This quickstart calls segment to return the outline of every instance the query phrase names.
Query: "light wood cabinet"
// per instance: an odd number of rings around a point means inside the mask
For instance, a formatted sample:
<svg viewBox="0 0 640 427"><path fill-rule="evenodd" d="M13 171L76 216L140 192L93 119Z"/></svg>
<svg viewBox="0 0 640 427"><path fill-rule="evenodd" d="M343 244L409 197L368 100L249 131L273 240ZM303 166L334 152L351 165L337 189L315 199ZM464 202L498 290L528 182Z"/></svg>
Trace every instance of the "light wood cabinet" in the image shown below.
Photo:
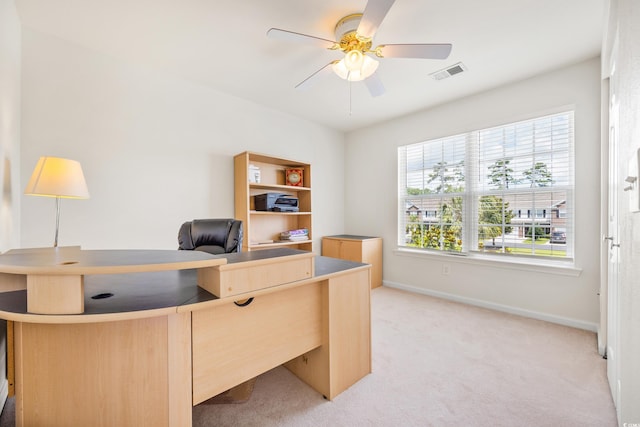
<svg viewBox="0 0 640 427"><path fill-rule="evenodd" d="M374 288L382 285L382 239L378 237L361 236L353 235L337 235L333 236L325 236L322 240L322 255L356 262L361 262L371 264L371 287Z"/></svg>
<svg viewBox="0 0 640 427"><path fill-rule="evenodd" d="M311 164L249 152L244 152L234 156L235 190L235 218L243 221L244 236L243 243L243 251L247 251L285 246L308 251L312 251L312 220L311 197ZM267 193L277 193L297 197L299 212L285 212L259 211L255 209L255 196ZM280 241L280 232L305 228L308 230L308 240L302 241ZM296 186L286 185L286 170L291 168L302 169L302 186ZM256 167L259 171L259 182L255 182L255 173ZM252 179L248 178L252 173Z"/></svg>

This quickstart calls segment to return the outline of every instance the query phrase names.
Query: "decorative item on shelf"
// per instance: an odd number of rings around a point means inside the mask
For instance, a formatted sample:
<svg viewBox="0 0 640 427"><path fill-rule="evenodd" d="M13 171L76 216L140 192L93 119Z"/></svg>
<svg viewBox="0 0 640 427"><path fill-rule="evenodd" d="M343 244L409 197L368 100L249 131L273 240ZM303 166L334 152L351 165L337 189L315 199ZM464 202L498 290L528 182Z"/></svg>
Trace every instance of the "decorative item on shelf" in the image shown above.
<svg viewBox="0 0 640 427"><path fill-rule="evenodd" d="M280 237L281 241L304 241L309 240L308 229L304 228L302 229L298 229L285 231L281 232Z"/></svg>
<svg viewBox="0 0 640 427"><path fill-rule="evenodd" d="M261 181L261 173L260 168L254 165L255 164L250 164L249 166L248 181L251 183L260 183Z"/></svg>
<svg viewBox="0 0 640 427"><path fill-rule="evenodd" d="M80 163L74 160L54 157L40 157L40 158L25 189L25 195L32 195L52 197L56 197L56 214L54 247L58 246L58 236L60 212L60 198L82 199L86 199L90 197L83 173Z"/></svg>
<svg viewBox="0 0 640 427"><path fill-rule="evenodd" d="M304 186L303 179L303 168L287 168L285 171L285 181L286 185L295 186Z"/></svg>

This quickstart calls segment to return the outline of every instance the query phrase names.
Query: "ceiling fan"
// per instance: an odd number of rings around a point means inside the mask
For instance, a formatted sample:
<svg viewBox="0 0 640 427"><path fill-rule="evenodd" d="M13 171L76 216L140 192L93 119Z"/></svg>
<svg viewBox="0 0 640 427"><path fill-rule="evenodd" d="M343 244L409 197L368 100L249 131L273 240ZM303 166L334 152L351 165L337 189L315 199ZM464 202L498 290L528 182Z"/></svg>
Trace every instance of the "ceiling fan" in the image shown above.
<svg viewBox="0 0 640 427"><path fill-rule="evenodd" d="M375 72L379 64L377 58L408 58L431 59L447 59L452 49L452 44L381 44L372 49L372 40L376 32L395 0L369 0L363 13L357 13L346 16L338 21L335 28L335 35L336 41L295 32L276 28L269 29L267 33L269 38L306 43L331 50L340 51L345 54L342 59L332 61L308 77L296 86L297 90L307 88L320 78L333 72L343 79L351 82L364 81L372 96L378 96L383 94L385 90L383 84Z"/></svg>

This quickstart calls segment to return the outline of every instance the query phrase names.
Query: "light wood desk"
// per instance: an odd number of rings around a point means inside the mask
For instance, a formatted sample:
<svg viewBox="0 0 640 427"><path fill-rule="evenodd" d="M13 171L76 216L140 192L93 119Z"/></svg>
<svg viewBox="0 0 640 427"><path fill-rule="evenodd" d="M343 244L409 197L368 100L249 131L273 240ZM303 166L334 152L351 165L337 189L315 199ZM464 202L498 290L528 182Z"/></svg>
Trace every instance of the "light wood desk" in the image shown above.
<svg viewBox="0 0 640 427"><path fill-rule="evenodd" d="M201 272L203 268L231 269L234 280L243 277L258 280L252 269L265 263L272 276L280 274L270 264L301 256L302 250L275 249L218 256L177 250L179 258L170 270L164 262L158 271L133 270L107 262L118 273L108 274L112 268L101 266L95 273L82 274L83 310L81 314L38 314L29 312L25 275L52 273L41 265L26 266L14 256L0 256L0 318L13 321L15 342L16 426L192 426L192 407L234 386L282 364L328 399L333 398L371 371L370 304L370 267L366 265L323 257L315 257L309 277L251 290L220 299L196 284L211 276ZM72 275L86 272L76 265ZM249 305L237 306L249 298L254 298ZM193 261L197 267L183 269ZM95 253L102 261L108 255ZM139 265L130 259L127 265Z"/></svg>

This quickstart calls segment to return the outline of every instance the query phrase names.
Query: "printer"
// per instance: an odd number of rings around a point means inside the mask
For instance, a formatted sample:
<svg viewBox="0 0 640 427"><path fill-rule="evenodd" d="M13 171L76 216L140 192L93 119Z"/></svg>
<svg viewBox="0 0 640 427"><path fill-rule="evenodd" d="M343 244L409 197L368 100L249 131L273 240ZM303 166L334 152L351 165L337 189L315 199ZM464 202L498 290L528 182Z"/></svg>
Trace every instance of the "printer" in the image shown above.
<svg viewBox="0 0 640 427"><path fill-rule="evenodd" d="M289 212L299 212L298 198L293 196L277 193L265 193L263 194L255 195L255 210L260 211Z"/></svg>

